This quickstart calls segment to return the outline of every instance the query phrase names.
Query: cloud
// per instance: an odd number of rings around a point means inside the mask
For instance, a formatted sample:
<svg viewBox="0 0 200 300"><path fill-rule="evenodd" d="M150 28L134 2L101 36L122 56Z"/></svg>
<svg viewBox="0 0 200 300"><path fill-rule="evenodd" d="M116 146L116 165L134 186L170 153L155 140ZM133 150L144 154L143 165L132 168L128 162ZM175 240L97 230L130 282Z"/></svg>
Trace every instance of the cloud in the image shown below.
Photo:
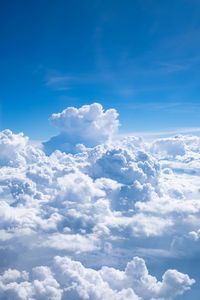
<svg viewBox="0 0 200 300"><path fill-rule="evenodd" d="M186 275L175 270L169 270L164 273L162 282L157 281L157 279L149 274L143 259L135 257L127 265L124 271L103 266L99 271L93 269L84 267L80 262L74 261L67 257L56 256L53 263L50 268L46 266L35 267L31 270L30 274L25 271L19 271L15 269L10 269L4 272L0 279L0 299L11 299L11 297L22 300L25 299L45 299L59 300L63 299L98 300L104 299L127 300L167 299L171 299L178 295L182 295L184 291L188 290L195 281Z"/></svg>
<svg viewBox="0 0 200 300"><path fill-rule="evenodd" d="M50 87L54 90L59 91L69 90L71 87L71 83L75 80L77 79L72 76L51 76L50 78L49 76L46 82L46 86Z"/></svg>
<svg viewBox="0 0 200 300"><path fill-rule="evenodd" d="M61 112L57 114L53 114L50 119L50 123L55 127L59 129L61 133L57 136L53 137L48 142L44 143L45 151L48 153L50 153L57 149L62 151L69 152L73 151L72 147L79 149L77 145L82 144L87 147L93 147L99 144L101 144L109 140L112 136L118 129L119 122L117 119L118 115L115 109L109 109L104 112L102 107L99 103L94 103L94 104L82 106L82 107L78 109L73 107L69 107Z"/></svg>
<svg viewBox="0 0 200 300"><path fill-rule="evenodd" d="M62 295L62 290L58 287L60 287L57 281L55 280L51 271L48 267L44 266L39 266L41 267L36 267L32 269L32 281L29 281L29 274L25 271L20 272L14 269L10 269L4 272L4 273L0 278L0 299L15 299L19 300L34 299L44 299L57 300L61 299Z"/></svg>
<svg viewBox="0 0 200 300"><path fill-rule="evenodd" d="M55 151L48 155L36 144L31 143L23 134L14 134L10 130L2 131L0 137L0 254L3 258L0 263L0 299L110 299L170 300L188 290L194 282L188 268L188 275L177 272L175 260L171 260L170 267L174 269L166 271L160 281L149 274L143 258L131 258L137 255L149 258L154 271L156 262L161 266L164 262L164 258L175 258L180 257L190 259L198 256L200 211L199 196L200 153L199 155L200 138L193 136L178 136L146 142L139 138L129 137L119 140L111 138L118 125L117 114L115 110L104 111L98 103L78 109L70 108L60 114L53 115L52 122L60 131L59 139L62 143L55 142ZM80 152L73 154L76 144L84 144ZM63 145L62 134L66 138L71 154ZM90 134L88 139L86 132Z"/></svg>
<svg viewBox="0 0 200 300"><path fill-rule="evenodd" d="M188 234L190 238L196 241L198 241L200 238L200 229L196 230L198 231L192 231L188 233L190 234Z"/></svg>
<svg viewBox="0 0 200 300"><path fill-rule="evenodd" d="M55 233L50 236L43 244L44 247L52 248L62 250L69 250L74 252L93 251L98 249L97 245L95 245L95 237L89 236L83 236L79 234L61 234Z"/></svg>
<svg viewBox="0 0 200 300"><path fill-rule="evenodd" d="M171 157L175 157L178 155L182 156L186 153L184 141L181 139L177 137L173 137L175 138L162 138L157 140L153 143L151 147L151 151L154 152L158 153L162 156L167 155Z"/></svg>
<svg viewBox="0 0 200 300"><path fill-rule="evenodd" d="M18 153L23 152L23 148L27 145L28 139L27 137L23 138L23 133L21 133L17 135L13 135L11 131L9 130L5 130L1 132L0 133L0 150L1 154L0 159L0 166L7 165L11 165L20 163L23 159L23 157Z"/></svg>

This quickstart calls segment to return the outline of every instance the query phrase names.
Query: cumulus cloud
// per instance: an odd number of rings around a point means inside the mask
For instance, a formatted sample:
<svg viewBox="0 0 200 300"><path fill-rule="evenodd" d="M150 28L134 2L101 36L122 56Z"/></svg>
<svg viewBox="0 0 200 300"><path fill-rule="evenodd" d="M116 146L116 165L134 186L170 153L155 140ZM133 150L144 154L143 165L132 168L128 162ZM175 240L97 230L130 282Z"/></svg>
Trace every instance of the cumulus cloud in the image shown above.
<svg viewBox="0 0 200 300"><path fill-rule="evenodd" d="M166 138L162 138L157 140L152 144L151 148L152 152L154 152L160 154L161 157L167 155L171 157L175 157L179 155L181 156L185 155L186 152L185 145L184 141L177 136L178 137Z"/></svg>
<svg viewBox="0 0 200 300"><path fill-rule="evenodd" d="M189 234L189 238L190 236L193 240L198 241L200 238L200 229L196 230L198 231L193 231L189 232L188 236Z"/></svg>
<svg viewBox="0 0 200 300"><path fill-rule="evenodd" d="M79 300L103 300L101 299L129 300L168 299L172 299L177 295L182 295L184 291L188 290L195 281L187 275L174 270L169 270L164 273L162 282L157 281L157 279L149 274L143 259L135 257L127 265L124 271L103 266L99 271L93 269L84 267L82 262L74 261L67 257L56 256L51 267L44 266L34 267L29 274L26 270L21 272L15 269L10 269L4 272L0 279L0 299L10 299L13 297L16 299L46 299L59 300L64 299Z"/></svg>
<svg viewBox="0 0 200 300"><path fill-rule="evenodd" d="M1 154L0 159L0 166L9 165L14 165L18 164L23 161L23 157L19 153L24 151L23 150L27 144L28 138L23 136L23 133L18 134L14 136L10 130L5 130L1 132L0 133L0 150Z"/></svg>
<svg viewBox="0 0 200 300"><path fill-rule="evenodd" d="M127 137L121 140L112 140L111 138L118 126L117 113L113 109L105 111L98 103L78 109L70 108L52 116L51 121L61 132L59 136L45 144L43 150L36 144L31 143L23 134L15 134L8 130L0 132L0 253L3 258L0 263L0 299L110 299L170 300L188 290L194 282L188 269L188 275L177 272L173 259L169 267L174 269L166 271L160 281L149 274L143 259L135 256L147 256L153 266L156 260L162 262L164 255L175 258L181 253L181 257L195 257L199 243L200 203L199 177L200 171L200 138L192 136L179 136L146 142L139 138Z"/></svg>
<svg viewBox="0 0 200 300"><path fill-rule="evenodd" d="M102 106L98 103L94 103L90 105L85 105L78 109L73 107L69 107L62 111L61 113L53 114L49 120L52 125L60 130L60 134L50 139L48 142L44 143L45 151L48 153L50 153L57 149L59 149L66 152L77 151L85 146L88 147L93 147L99 144L101 144L109 140L112 136L118 129L119 121L117 120L118 114L115 109L109 109L104 112Z"/></svg>

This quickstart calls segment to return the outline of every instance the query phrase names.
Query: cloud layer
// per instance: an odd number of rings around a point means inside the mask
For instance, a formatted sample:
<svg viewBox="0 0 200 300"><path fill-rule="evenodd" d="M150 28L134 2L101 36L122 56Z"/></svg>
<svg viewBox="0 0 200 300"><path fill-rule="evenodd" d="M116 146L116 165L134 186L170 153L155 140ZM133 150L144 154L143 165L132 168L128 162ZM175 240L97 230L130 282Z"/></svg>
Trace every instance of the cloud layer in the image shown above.
<svg viewBox="0 0 200 300"><path fill-rule="evenodd" d="M90 268L85 268L79 261L74 261L67 257L56 256L52 262L51 267L45 266L34 267L30 273L23 271L19 271L15 269L7 269L0 277L0 299L14 299L18 300L31 299L47 299L56 300L67 299L72 300L79 299L100 300L104 299L106 300L113 299L117 300L164 299L171 299L178 295L182 295L195 281L189 278L188 275L180 273L175 270L167 270L162 277L161 283L154 277L149 274L143 259L135 257L127 265L123 272L114 268L104 267L97 271Z"/></svg>
<svg viewBox="0 0 200 300"><path fill-rule="evenodd" d="M157 261L161 264L164 258L194 258L199 247L200 214L199 190L200 156L199 152L200 138L192 136L179 136L156 140L148 143L139 138L129 137L119 140L112 141L111 137L118 125L116 110L111 109L104 112L100 104L93 104L79 109L69 108L51 118L52 124L61 130L59 137L53 138L55 151L48 155L39 147L33 144L22 134L13 134L9 129L0 133L0 251L2 259L0 263L1 274L0 281L0 299L109 299L170 300L190 289L195 282L190 274L177 271L173 265L163 271L162 280L159 273L156 277L150 275L142 257L150 259L151 266ZM74 150L77 144L84 144L76 154L69 153L69 149ZM62 149L62 134L70 146ZM198 284L199 278L194 278Z"/></svg>

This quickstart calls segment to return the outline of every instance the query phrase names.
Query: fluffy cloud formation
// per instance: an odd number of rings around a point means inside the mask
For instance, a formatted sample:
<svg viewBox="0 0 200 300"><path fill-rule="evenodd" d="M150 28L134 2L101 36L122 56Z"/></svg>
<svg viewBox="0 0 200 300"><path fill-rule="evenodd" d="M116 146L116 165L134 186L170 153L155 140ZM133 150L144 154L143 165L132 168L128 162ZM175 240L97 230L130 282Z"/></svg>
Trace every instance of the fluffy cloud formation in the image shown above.
<svg viewBox="0 0 200 300"><path fill-rule="evenodd" d="M17 135L13 135L11 131L9 130L5 130L2 132L0 132L0 154L1 152L0 159L0 166L7 165L11 165L20 163L23 158L18 153L23 152L23 150L26 146L27 144L28 138L23 136L23 132Z"/></svg>
<svg viewBox="0 0 200 300"><path fill-rule="evenodd" d="M57 136L51 138L48 142L44 143L45 150L48 154L58 149L62 151L69 152L78 152L79 149L81 149L81 145L88 147L93 147L99 144L101 144L109 140L112 136L118 129L119 122L117 119L118 115L115 109L109 109L104 112L102 106L98 103L94 103L94 104L82 106L82 107L78 109L73 107L69 107L61 112L62 113L53 114L50 119L50 123L55 127L59 129L61 133Z"/></svg>
<svg viewBox="0 0 200 300"><path fill-rule="evenodd" d="M59 300L64 299L75 300L107 300L111 299L118 300L137 300L160 299L167 300L172 299L177 295L182 295L184 291L188 290L195 281L189 278L186 274L180 273L175 270L169 270L165 272L162 278L162 282L157 281L157 279L149 274L143 259L136 257L126 265L125 271L121 271L114 268L104 267L97 271L93 269L84 267L80 262L74 261L67 257L56 256L51 267L44 266L34 267L29 274L26 270L21 272L15 269L9 269L0 276L0 299L17 299L21 300L32 299L44 299Z"/></svg>
<svg viewBox="0 0 200 300"><path fill-rule="evenodd" d="M0 263L1 275L0 282L0 299L109 299L170 300L190 289L194 281L189 277L194 277L188 269L188 275L178 272L174 263L176 257L192 259L198 254L199 241L200 203L199 177L200 171L200 137L180 136L156 140L148 143L139 138L129 137L120 140L108 141L118 125L116 110L104 111L98 103L78 109L70 108L52 118L52 122L61 130L60 139L63 133L71 147L63 149L65 153L57 149L62 149L59 139L55 139L55 151L48 156L38 145L33 144L22 134L13 134L9 129L0 133L0 253L3 258ZM148 273L144 260L136 256L146 257L155 268L161 265L164 259L171 259L170 270L166 271L160 281ZM77 154L66 153L81 143L85 143ZM86 131L93 133L87 141ZM72 124L76 124L72 135L71 128Z"/></svg>

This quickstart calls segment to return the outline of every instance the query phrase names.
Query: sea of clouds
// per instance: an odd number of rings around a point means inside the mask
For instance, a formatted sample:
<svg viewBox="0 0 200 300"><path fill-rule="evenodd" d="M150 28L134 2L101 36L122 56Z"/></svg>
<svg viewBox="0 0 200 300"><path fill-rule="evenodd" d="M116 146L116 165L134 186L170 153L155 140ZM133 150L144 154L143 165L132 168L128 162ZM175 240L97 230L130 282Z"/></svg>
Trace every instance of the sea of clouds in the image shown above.
<svg viewBox="0 0 200 300"><path fill-rule="evenodd" d="M60 113L51 115L50 123L60 130L59 134L41 145L36 145L21 133L17 135L6 129L0 133L0 271L0 299L5 300L61 299L73 300L171 300L186 293L189 299L190 289L200 284L200 279L176 270L172 265L156 277L151 274L151 269L147 268L144 258L150 256L161 262L164 257L194 257L200 247L200 190L199 186L200 164L200 138L195 136L178 136L159 139L148 142L137 137L113 138L119 127L118 115L115 109L104 110L100 104L96 103L79 108L69 107Z"/></svg>

